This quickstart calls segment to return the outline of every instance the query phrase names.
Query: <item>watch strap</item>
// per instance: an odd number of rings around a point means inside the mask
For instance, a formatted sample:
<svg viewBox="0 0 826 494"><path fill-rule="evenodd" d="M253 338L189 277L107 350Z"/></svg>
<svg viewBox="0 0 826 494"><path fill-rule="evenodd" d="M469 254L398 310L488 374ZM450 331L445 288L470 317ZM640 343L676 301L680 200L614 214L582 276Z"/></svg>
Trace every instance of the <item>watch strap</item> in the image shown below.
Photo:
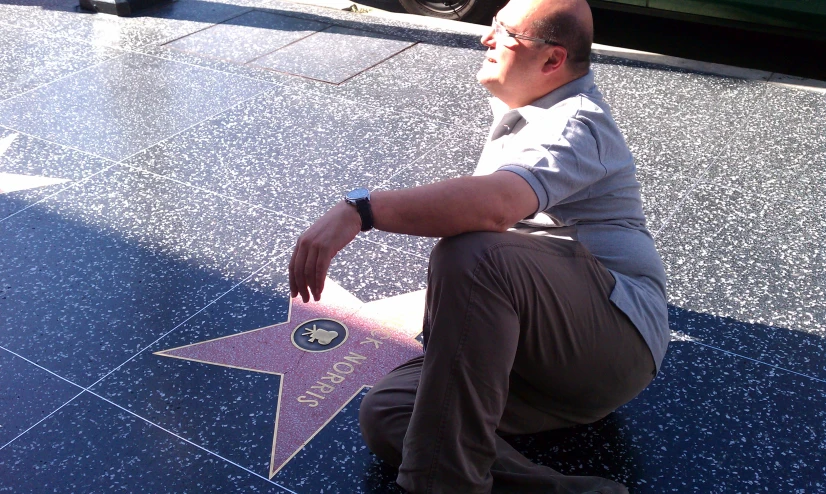
<svg viewBox="0 0 826 494"><path fill-rule="evenodd" d="M361 231L368 231L373 229L373 217L371 205L369 199L364 199L360 200L356 200L354 205L361 219Z"/></svg>

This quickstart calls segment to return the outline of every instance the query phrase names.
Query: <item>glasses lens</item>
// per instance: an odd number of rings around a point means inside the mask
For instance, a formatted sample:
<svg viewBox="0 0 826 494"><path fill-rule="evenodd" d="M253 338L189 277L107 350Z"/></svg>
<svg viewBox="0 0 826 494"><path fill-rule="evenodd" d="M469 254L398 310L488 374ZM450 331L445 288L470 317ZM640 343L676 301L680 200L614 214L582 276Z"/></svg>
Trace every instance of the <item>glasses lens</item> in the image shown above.
<svg viewBox="0 0 826 494"><path fill-rule="evenodd" d="M492 22L492 26L494 34L495 37L500 38L504 35L508 34L507 33L506 29L500 24L496 18L497 17L494 17Z"/></svg>

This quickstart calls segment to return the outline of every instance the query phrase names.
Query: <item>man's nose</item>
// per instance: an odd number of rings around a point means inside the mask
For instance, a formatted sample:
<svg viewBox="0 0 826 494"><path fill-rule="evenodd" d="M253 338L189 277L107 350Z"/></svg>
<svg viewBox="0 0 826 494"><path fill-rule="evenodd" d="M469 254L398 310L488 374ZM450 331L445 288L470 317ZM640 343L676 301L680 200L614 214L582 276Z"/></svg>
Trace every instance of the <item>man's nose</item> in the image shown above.
<svg viewBox="0 0 826 494"><path fill-rule="evenodd" d="M495 31L493 27L490 27L488 31L480 38L480 43L492 49L495 45Z"/></svg>

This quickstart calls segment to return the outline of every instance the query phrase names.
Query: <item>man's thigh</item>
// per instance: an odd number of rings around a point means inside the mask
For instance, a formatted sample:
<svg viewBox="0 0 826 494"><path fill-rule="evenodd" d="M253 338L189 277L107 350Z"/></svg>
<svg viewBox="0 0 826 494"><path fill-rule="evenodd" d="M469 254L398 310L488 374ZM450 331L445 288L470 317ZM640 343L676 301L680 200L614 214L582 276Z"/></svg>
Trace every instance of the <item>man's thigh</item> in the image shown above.
<svg viewBox="0 0 826 494"><path fill-rule="evenodd" d="M467 270L476 263L489 263L497 273L496 288L508 291L508 306L503 310L513 310L515 317L500 318L495 313L479 320L514 321L519 325L517 348L511 373L508 403L499 430L508 433L525 433L598 420L634 397L651 381L654 368L653 359L642 337L630 321L610 300L615 278L579 242L508 232L504 233L476 233L448 240L458 244L437 246L430 270L439 269L438 263L468 263ZM472 337L485 338L485 331L497 331L505 328L481 327ZM475 276L473 282L492 283ZM484 303L477 310L488 310ZM489 310L501 311L500 307Z"/></svg>

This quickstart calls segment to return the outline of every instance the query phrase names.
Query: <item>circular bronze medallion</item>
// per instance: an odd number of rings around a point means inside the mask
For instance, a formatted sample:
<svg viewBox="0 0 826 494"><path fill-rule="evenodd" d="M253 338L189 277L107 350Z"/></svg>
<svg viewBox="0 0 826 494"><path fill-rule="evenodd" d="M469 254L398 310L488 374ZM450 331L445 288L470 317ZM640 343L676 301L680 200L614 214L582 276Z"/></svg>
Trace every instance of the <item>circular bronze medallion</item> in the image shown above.
<svg viewBox="0 0 826 494"><path fill-rule="evenodd" d="M300 349L309 352L325 352L336 348L345 342L348 336L347 328L340 322L330 319L319 318L303 322L295 328L292 334L292 341L295 346Z"/></svg>

